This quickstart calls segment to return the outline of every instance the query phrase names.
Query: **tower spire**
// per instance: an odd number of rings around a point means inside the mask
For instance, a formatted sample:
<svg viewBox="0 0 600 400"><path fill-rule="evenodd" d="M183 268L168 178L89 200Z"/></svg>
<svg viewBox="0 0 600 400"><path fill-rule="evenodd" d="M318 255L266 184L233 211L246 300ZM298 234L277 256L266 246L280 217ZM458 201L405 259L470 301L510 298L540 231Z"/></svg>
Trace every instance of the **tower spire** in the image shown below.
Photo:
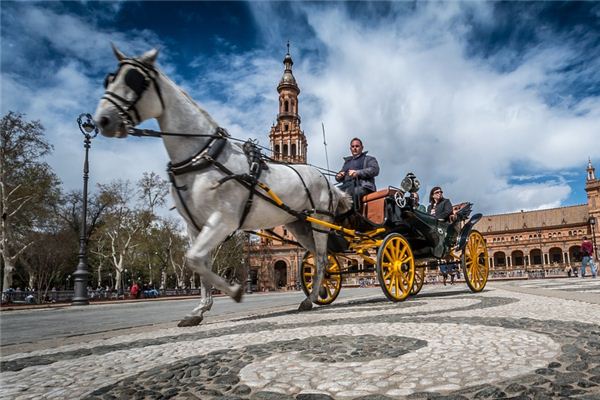
<svg viewBox="0 0 600 400"><path fill-rule="evenodd" d="M298 98L300 91L292 71L293 61L290 52L290 44L288 40L287 45L287 52L283 60L284 70L282 77L277 87L279 95L279 110L276 123L271 129L269 136L274 159L292 163L306 163L306 158L307 144L305 135L300 126L301 119L298 113Z"/></svg>
<svg viewBox="0 0 600 400"><path fill-rule="evenodd" d="M595 169L592 164L591 159L592 158L588 157L588 165L586 170L587 172L587 181L592 181L596 179L595 174Z"/></svg>

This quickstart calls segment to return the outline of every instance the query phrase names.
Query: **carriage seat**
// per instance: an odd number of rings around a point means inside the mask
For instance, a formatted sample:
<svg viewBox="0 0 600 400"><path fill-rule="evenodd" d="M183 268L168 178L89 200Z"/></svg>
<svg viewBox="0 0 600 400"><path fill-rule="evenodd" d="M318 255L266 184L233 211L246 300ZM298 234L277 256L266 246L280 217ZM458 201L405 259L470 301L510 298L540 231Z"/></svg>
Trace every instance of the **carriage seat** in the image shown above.
<svg viewBox="0 0 600 400"><path fill-rule="evenodd" d="M448 217L448 221L451 223L456 222L460 214L459 214L461 210L462 210L470 204L469 202L463 202L453 205L453 207L452 214Z"/></svg>
<svg viewBox="0 0 600 400"><path fill-rule="evenodd" d="M362 197L362 215L368 220L377 225L383 224L385 220L385 200L388 196L392 196L398 191L395 189L387 188L385 189L368 194Z"/></svg>

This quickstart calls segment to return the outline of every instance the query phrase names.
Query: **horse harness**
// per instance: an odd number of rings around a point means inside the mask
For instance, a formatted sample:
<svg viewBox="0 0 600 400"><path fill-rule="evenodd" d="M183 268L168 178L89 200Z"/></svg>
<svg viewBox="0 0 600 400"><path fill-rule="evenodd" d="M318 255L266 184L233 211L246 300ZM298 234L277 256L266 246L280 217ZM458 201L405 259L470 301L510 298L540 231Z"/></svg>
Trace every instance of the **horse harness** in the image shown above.
<svg viewBox="0 0 600 400"><path fill-rule="evenodd" d="M250 173L236 174L216 160L224 148L229 135L225 129L217 126L215 134L209 135L198 134L194 135L154 131L147 129L138 129L134 127L142 120L136 105L152 82L164 110L165 107L163 97L156 79L159 73L153 66L134 59L128 58L120 61L117 71L106 76L104 82L105 89L117 77L121 69L126 65L130 65L134 67L126 72L124 79L127 86L135 93L136 97L130 101L112 92L107 90L102 98L115 106L119 112L130 135L143 137L182 136L210 137L211 139L196 155L177 163L168 163L167 171L171 182L184 209L189 219L197 230L201 230L193 218L181 192L187 190L186 186L178 186L175 178L179 175L202 170L212 165L227 175L219 181L214 189L232 178L250 191L239 223L238 230L242 226L252 206L254 197L256 195L301 220L305 220L309 214L317 213L333 217L333 200L330 183L320 171L328 185L329 195L329 211L317 210L311 195L300 173L288 164L284 164L293 170L298 176L303 186L312 208L311 213L307 210L300 212L296 211L285 205L267 185L259 181L262 170L267 168L266 160L272 161L262 154L255 142L246 141L242 147L248 159ZM265 195L257 190L257 186L268 194ZM312 229L321 232L327 232L313 227ZM135 116L135 120L131 114L132 110Z"/></svg>
<svg viewBox="0 0 600 400"><path fill-rule="evenodd" d="M249 173L236 174L217 160L224 148L227 140L230 136L225 129L217 126L215 134L201 135L203 134L192 135L155 131L147 129L139 129L130 127L127 132L134 136L142 137L147 136L151 137L172 136L198 136L212 138L209 142L193 156L183 161L176 163L168 162L167 169L169 179L188 218L199 232L201 229L195 221L185 201L181 192L188 190L187 185L179 186L176 181L176 177L187 173L200 171L212 166L223 172L226 176L220 179L213 188L214 189L230 180L235 180L249 191L238 227L241 228L253 204L255 195L299 219L304 221L310 214L317 213L333 217L333 197L330 184L324 175L320 172L327 183L329 194L329 210L320 210L316 209L314 201L306 184L300 173L294 168L288 164L284 164L295 172L300 180L311 205L311 210L297 211L292 209L281 201L277 195L265 184L259 180L262 171L269 168L266 161L274 161L263 155L256 143L250 140L246 141L242 147L248 161ZM325 233L329 232L313 227L311 229ZM258 188L267 193L259 192Z"/></svg>

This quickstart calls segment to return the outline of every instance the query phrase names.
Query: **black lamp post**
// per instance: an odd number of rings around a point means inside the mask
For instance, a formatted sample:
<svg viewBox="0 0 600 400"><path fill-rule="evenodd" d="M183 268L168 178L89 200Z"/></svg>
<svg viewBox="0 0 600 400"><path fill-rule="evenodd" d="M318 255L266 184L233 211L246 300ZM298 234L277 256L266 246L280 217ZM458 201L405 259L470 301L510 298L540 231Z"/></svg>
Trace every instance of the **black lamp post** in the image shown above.
<svg viewBox="0 0 600 400"><path fill-rule="evenodd" d="M91 140L96 137L98 133L98 129L94 123L92 116L88 113L83 113L78 116L77 122L80 130L84 137L84 141L85 155L83 173L83 205L80 238L79 262L73 275L74 279L74 296L72 300L72 305L89 305L87 290L88 282L87 241L87 193L89 166L88 161L88 152L91 144Z"/></svg>
<svg viewBox="0 0 600 400"><path fill-rule="evenodd" d="M597 247L596 243L595 234L595 229L596 219L594 216L590 216L588 220L589 223L591 227L592 233L593 250L594 258L597 262L598 260Z"/></svg>

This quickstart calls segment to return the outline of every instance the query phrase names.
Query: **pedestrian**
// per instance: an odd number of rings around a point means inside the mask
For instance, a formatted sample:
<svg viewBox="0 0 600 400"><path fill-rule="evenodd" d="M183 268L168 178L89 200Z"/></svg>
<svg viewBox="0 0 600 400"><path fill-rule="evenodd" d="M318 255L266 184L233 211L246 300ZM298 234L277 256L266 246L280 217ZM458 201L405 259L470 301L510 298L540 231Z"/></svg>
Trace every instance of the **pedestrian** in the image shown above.
<svg viewBox="0 0 600 400"><path fill-rule="evenodd" d="M571 277L572 275L572 268L570 264L566 264L568 265L565 268L565 272L567 273L568 277Z"/></svg>
<svg viewBox="0 0 600 400"><path fill-rule="evenodd" d="M130 289L130 297L138 299L139 297L140 290L137 282L134 282Z"/></svg>
<svg viewBox="0 0 600 400"><path fill-rule="evenodd" d="M584 235L583 240L581 247L582 255L581 274L581 278L585 277L586 267L589 263L592 277L596 279L596 272L597 274L596 266L593 259L593 246L591 241Z"/></svg>

